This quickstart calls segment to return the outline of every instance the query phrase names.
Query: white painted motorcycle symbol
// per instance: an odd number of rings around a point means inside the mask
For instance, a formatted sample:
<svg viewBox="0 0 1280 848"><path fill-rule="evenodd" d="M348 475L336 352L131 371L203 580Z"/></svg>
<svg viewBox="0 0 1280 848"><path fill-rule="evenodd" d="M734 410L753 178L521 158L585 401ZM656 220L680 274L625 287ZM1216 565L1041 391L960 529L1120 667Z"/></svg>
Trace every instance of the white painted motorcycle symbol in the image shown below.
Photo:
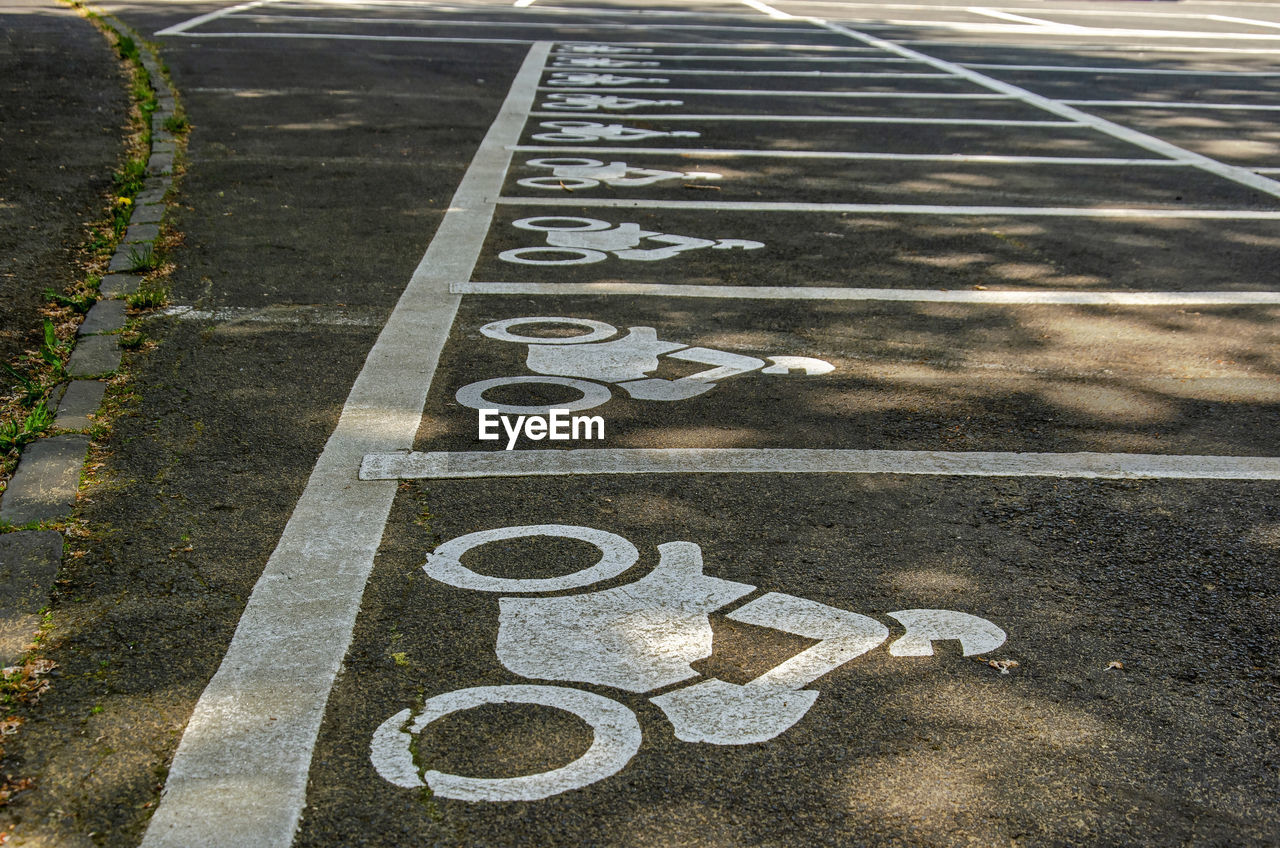
<svg viewBox="0 0 1280 848"><path fill-rule="evenodd" d="M563 53L596 54L652 53L654 48L634 47L623 47L595 44L583 45L561 46L557 51L557 55Z"/></svg>
<svg viewBox="0 0 1280 848"><path fill-rule="evenodd" d="M821 359L797 356L770 356L771 366L760 358L659 340L653 327L630 327L624 336L605 342L619 332L614 326L595 320L558 317L523 317L496 321L481 327L482 334L495 340L528 344L526 366L540 376L502 377L475 382L458 389L456 401L472 409L495 409L508 414L548 414L552 407L573 412L593 408L612 399L607 383L621 387L633 399L668 402L689 399L711 391L721 380L759 370L770 376L798 374L814 376L830 373L835 367ZM494 403L484 397L485 392L507 385L546 384L570 387L583 395L579 400L543 406L522 406ZM659 356L711 366L705 370L673 380L647 376L660 367ZM511 328L526 324L558 325L587 330L585 334L565 338L517 335Z"/></svg>
<svg viewBox="0 0 1280 848"><path fill-rule="evenodd" d="M664 131L664 129L642 129L638 127L628 127L623 124L604 124L596 123L591 120L549 120L538 125L544 129L556 129L557 132L541 132L534 135L534 141L642 141L646 138L697 138L702 134L689 129L676 129L676 131Z"/></svg>
<svg viewBox="0 0 1280 848"><path fill-rule="evenodd" d="M667 180L717 180L723 178L720 173L699 171L680 172L632 167L622 161L605 162L586 158L548 158L531 160L527 164L532 167L551 169L552 176L526 178L518 181L518 185L525 187L556 190L589 188L597 186L602 182L610 186L621 187L632 187L645 186Z"/></svg>
<svg viewBox="0 0 1280 848"><path fill-rule="evenodd" d="M654 61L639 61L627 59L618 59L603 57L584 57L578 58L562 57L555 59L553 66L558 68L562 67L579 68L648 68L659 67L661 63Z"/></svg>
<svg viewBox="0 0 1280 848"><path fill-rule="evenodd" d="M639 98L628 98L615 95L609 95L578 93L550 93L542 105L543 109L571 111L594 111L600 109L615 111L627 111L642 107L669 106L677 107L683 105L683 101L673 100L654 100Z"/></svg>
<svg viewBox="0 0 1280 848"><path fill-rule="evenodd" d="M584 86L622 86L647 83L652 84L668 84L671 80L663 78L651 78L631 77L605 73L583 72L554 72L547 84L553 86L575 87Z"/></svg>
<svg viewBox="0 0 1280 848"><path fill-rule="evenodd" d="M765 246L761 242L739 239L712 240L644 230L636 223L623 223L615 226L606 221L585 218L548 216L516 220L513 224L517 229L546 233L547 246L510 249L500 253L498 257L507 262L532 265L566 265L589 264L602 261L610 256L629 261L661 261L688 251L708 248L721 250L730 249L754 250ZM639 247L646 242L664 246L645 248Z"/></svg>
<svg viewBox="0 0 1280 848"><path fill-rule="evenodd" d="M693 131L668 131L650 130L617 124L607 125L595 122L575 121L541 122L540 127L557 131L531 135L534 140L554 142L574 142L597 141L629 142L655 138L698 138L700 133Z"/></svg>
<svg viewBox="0 0 1280 848"><path fill-rule="evenodd" d="M642 732L634 711L616 700L567 686L521 684L461 689L428 698L417 713L407 708L387 719L373 734L370 760L379 774L394 785L412 789L429 786L436 796L467 801L533 801L589 785L619 772L641 748ZM678 540L658 546L659 564L645 577L617 588L560 597L500 597L496 656L503 666L521 677L611 687L633 693L652 692L701 677L691 664L712 655L711 613L758 590L756 586L704 575L700 546ZM770 741L801 721L821 694L805 686L887 641L890 629L877 619L783 593L769 592L725 615L728 619L797 635L817 643L744 685L709 677L649 699L663 712L681 741L739 746ZM587 527L552 524L506 527L463 535L439 546L423 568L432 578L460 589L509 594L539 593L585 587L619 575L638 561L639 550L622 536ZM417 768L412 751L413 739L434 720L474 706L513 703L537 704L569 711L592 726L594 739L584 755L564 766L537 774L508 778L476 778ZM557 537L584 541L601 551L600 561L583 570L556 578L522 579L490 577L471 570L460 561L464 554L489 542L528 537ZM958 640L965 656L990 652L1004 643L1007 634L990 621L967 613L938 609L910 609L886 613L907 631L887 648L891 657L930 656L934 640Z"/></svg>

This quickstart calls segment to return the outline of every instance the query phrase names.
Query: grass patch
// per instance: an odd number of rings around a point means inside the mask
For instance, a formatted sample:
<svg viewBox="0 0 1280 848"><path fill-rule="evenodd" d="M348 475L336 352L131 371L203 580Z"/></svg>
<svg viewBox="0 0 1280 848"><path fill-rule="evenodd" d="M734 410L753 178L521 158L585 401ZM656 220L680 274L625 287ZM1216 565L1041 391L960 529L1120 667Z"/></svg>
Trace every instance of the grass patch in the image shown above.
<svg viewBox="0 0 1280 848"><path fill-rule="evenodd" d="M136 271L152 271L160 267L162 259L152 244L148 243L130 245L128 249L128 258L131 270Z"/></svg>
<svg viewBox="0 0 1280 848"><path fill-rule="evenodd" d="M147 309L163 307L169 303L169 287L157 280L142 280L136 293L127 296L126 301L131 308L138 309ZM140 346L143 341L139 340L136 344Z"/></svg>
<svg viewBox="0 0 1280 848"><path fill-rule="evenodd" d="M179 111L164 120L163 125L164 129L172 134L177 135L187 132L190 126L184 112Z"/></svg>

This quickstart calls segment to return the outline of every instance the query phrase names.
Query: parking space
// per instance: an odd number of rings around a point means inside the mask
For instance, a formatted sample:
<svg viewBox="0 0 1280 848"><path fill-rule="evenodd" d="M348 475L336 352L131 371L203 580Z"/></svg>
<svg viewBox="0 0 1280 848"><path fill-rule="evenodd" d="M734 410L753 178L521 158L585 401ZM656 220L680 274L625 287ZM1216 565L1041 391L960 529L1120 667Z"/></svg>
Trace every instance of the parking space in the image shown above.
<svg viewBox="0 0 1280 848"><path fill-rule="evenodd" d="M1100 71L1086 39L1150 38L1161 47L1155 70L1183 69L1167 41L1267 43L1266 27L1224 15L1084 23L1065 7L1034 15L1023 9L826 3L708 4L683 15L656 3L458 4L262 2L170 26L169 38L381 44L409 63L422 45L474 40L524 59L453 198L419 202L440 224L342 407L342 415L240 620L222 667L196 704L143 846L184 846L215 831L228 845L957 844L960 840L1163 844L1252 841L1277 822L1267 745L1274 656L1279 403L1274 264L1280 183L1266 177L1267 113L1124 104L1149 99L1264 105L1279 77L1196 71L1153 75L1144 57ZM385 104L386 125L426 146L382 149L375 133L333 112L307 155L356 172L367 155L393 183L395 169L425 161L435 124L416 110L412 84ZM268 130L302 132L315 95L292 96L306 74L202 94L209 104L256 91L242 120L259 130L235 154L272 163ZM1017 41L1018 54L962 43L975 33ZM530 421L564 409L572 436ZM474 67L458 73L459 92L482 84Z"/></svg>

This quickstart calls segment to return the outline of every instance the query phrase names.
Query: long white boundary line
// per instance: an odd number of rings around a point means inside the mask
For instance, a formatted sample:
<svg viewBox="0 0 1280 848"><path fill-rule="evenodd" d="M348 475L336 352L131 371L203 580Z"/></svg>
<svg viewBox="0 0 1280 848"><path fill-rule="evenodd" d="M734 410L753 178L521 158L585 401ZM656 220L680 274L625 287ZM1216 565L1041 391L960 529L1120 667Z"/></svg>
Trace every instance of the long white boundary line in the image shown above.
<svg viewBox="0 0 1280 848"><path fill-rule="evenodd" d="M918 20L891 20L884 21L852 21L862 28L870 30L898 29L904 27L944 29L958 32L1081 38L1123 38L1169 40L1180 39L1254 41L1266 42L1280 40L1280 34L1264 34L1212 31L1194 31L1082 27L1065 24L1048 27ZM1160 49L1154 45L1150 45L1151 49Z"/></svg>
<svg viewBox="0 0 1280 848"><path fill-rule="evenodd" d="M510 206L526 206L757 212L824 212L925 215L1049 217L1150 219L1233 220L1280 220L1280 210L1171 209L1167 208L953 206L941 205L828 203L818 202L708 201L625 198L501 197L497 203Z"/></svg>
<svg viewBox="0 0 1280 848"><path fill-rule="evenodd" d="M364 18L329 16L311 16L249 13L236 15L241 20L286 21L364 24L387 24L404 25L509 28L564 29L566 24L552 22L446 19L382 18ZM683 30L742 32L792 33L805 34L811 31L795 27L712 25L674 23L663 25L654 23L649 26L676 28ZM635 30L635 23L594 23L584 24L583 28L595 30Z"/></svg>
<svg viewBox="0 0 1280 848"><path fill-rule="evenodd" d="M707 148L658 148L586 146L554 146L520 145L513 148L514 152L548 153L590 153L612 155L624 150L630 154L652 156L675 156L683 158L735 158L744 157L777 158L943 162L957 164L987 164L1117 166L1128 168L1138 166L1190 167L1187 163L1169 159L1144 158L1140 159L1093 157L1067 157L984 154L916 154L854 151L849 152L772 149L747 150Z"/></svg>
<svg viewBox="0 0 1280 848"><path fill-rule="evenodd" d="M253 0L255 1L229 7L195 17L183 22L156 32L155 36L169 36L186 34L188 30L207 23L217 19L233 15L237 13L266 5L274 0Z"/></svg>
<svg viewBox="0 0 1280 848"><path fill-rule="evenodd" d="M1136 479L1280 480L1280 457L1199 456L1091 453L1031 453L798 449L689 449L603 449L460 452L414 452L371 454L365 457L360 472L361 480L377 480L627 474L758 473L824 473Z"/></svg>
<svg viewBox="0 0 1280 848"><path fill-rule="evenodd" d="M924 118L893 116L834 116L830 115L722 114L628 114L617 118L633 121L653 121L676 122L683 121L714 122L718 121L767 123L790 122L864 124L886 124L1005 127L1012 128L1044 127L1063 128L1087 128L1082 125L1060 121L1049 121L961 118ZM584 112L538 111L530 117L582 118Z"/></svg>
<svg viewBox="0 0 1280 848"><path fill-rule="evenodd" d="M1070 105L1135 108L1166 108L1181 109L1265 111L1280 111L1280 105L1266 104L1205 103L1187 102L1101 100L1061 100L1060 102Z"/></svg>
<svg viewBox="0 0 1280 848"><path fill-rule="evenodd" d="M1048 65L1026 65L964 62L957 64L967 68L981 70L1002 70L1047 71L1066 73L1086 73L1148 75L1210 76L1253 78L1280 76L1280 72L1252 71L1227 71L1139 68L1128 68Z"/></svg>
<svg viewBox="0 0 1280 848"><path fill-rule="evenodd" d="M248 38L319 39L418 43L470 43L531 45L538 42L533 38L519 39L468 37L450 37L288 32L277 31L233 32L195 32L185 31L176 34L189 38ZM863 52L879 52L872 48L864 48L811 44L789 44L765 42L745 43L718 43L712 44L665 41L617 41L609 40L609 44L616 46L663 48L688 46L716 49L829 52L859 55ZM563 40L560 44L599 43L595 41L584 41Z"/></svg>
<svg viewBox="0 0 1280 848"><path fill-rule="evenodd" d="M848 57L782 56L764 56L730 55L714 56L679 54L646 54L632 57L637 60L652 61L710 62L750 62L754 64L777 62L797 63L801 62L816 63L866 63L915 64L910 60L899 57L875 57L856 55ZM552 58L583 58L581 54L569 52L553 52ZM663 68L660 73L674 73L671 69ZM632 69L619 69L628 72ZM556 70L574 70L562 68Z"/></svg>
<svg viewBox="0 0 1280 848"><path fill-rule="evenodd" d="M1248 18L1212 14L1206 16L1208 19L1228 23L1238 23L1251 26L1268 28L1273 29L1280 29L1280 23L1276 22L1264 21Z"/></svg>
<svg viewBox="0 0 1280 848"><path fill-rule="evenodd" d="M1233 166L1185 149L1153 136L1148 135L1027 90L1001 81L964 67L837 24L820 22L823 27L845 35L867 45L930 65L942 71L955 74L985 88L1005 94L1064 118L1088 125L1100 132L1150 151L1184 162L1216 175L1276 197L1280 197L1280 182L1261 176L1241 167Z"/></svg>
<svg viewBox="0 0 1280 848"><path fill-rule="evenodd" d="M612 94L672 94L718 96L787 97L794 99L803 97L864 99L871 98L939 99L1007 100L996 95L967 93L929 92L878 92L856 91L792 90L670 88L666 87L591 87L543 86L538 91L545 92Z"/></svg>
<svg viewBox="0 0 1280 848"><path fill-rule="evenodd" d="M222 664L197 703L170 770L162 801L143 839L142 848L247 848L289 848L300 820L311 758L328 696L349 645L360 601L395 493L395 484L358 484L353 472L365 454L410 447L420 423L426 395L461 297L448 293L449 280L469 278L492 218L493 202L511 159L506 147L519 135L535 95L535 83L552 45L543 41L530 50L497 117L473 159L440 226L355 381L338 422L277 545L248 602Z"/></svg>
<svg viewBox="0 0 1280 848"><path fill-rule="evenodd" d="M1124 53L1136 51L1165 54L1200 53L1243 55L1280 55L1280 49L1272 48L1207 47L1180 45L1161 45L1157 47L1149 43L1119 44L1081 44L1077 43L1061 44L1036 43L1035 48L1042 51L1063 50L1117 53ZM901 45L945 47L978 47L987 49L1000 46L1021 49L1026 47L1025 43L1014 41L1001 41L989 40L977 41L922 39L900 39L895 42Z"/></svg>
<svg viewBox="0 0 1280 848"><path fill-rule="evenodd" d="M1280 291L1212 291L1190 292L973 290L887 289L802 286L745 286L608 282L580 283L496 282L466 282L450 284L451 293L466 295L529 295L542 296L611 295L733 299L738 300L807 300L954 303L981 305L1070 305L1093 306L1211 306L1280 305Z"/></svg>
<svg viewBox="0 0 1280 848"><path fill-rule="evenodd" d="M631 69L623 68L618 70L624 73L660 74L666 76L695 75L701 77L725 76L744 77L829 79L945 79L952 78L950 74L923 72L897 72L863 71L834 72L830 71L762 71L652 68L643 68ZM550 74L567 74L589 72L596 69L585 68L550 66L545 70ZM639 58L649 59L649 55L643 55Z"/></svg>

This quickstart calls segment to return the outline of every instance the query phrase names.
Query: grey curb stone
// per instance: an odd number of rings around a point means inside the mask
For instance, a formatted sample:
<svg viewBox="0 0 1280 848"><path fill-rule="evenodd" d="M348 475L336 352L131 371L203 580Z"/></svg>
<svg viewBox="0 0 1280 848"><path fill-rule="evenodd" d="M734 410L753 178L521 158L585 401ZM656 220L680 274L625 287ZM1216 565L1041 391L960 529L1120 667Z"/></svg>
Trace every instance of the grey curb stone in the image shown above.
<svg viewBox="0 0 1280 848"><path fill-rule="evenodd" d="M89 416L97 411L101 404L106 388L106 383L93 380L77 380L70 383L57 406L54 426L61 429L74 430L88 429L93 423Z"/></svg>
<svg viewBox="0 0 1280 848"><path fill-rule="evenodd" d="M119 300L108 299L99 301L92 307L78 330L78 335L86 336L119 330L125 325L125 304Z"/></svg>
<svg viewBox="0 0 1280 848"><path fill-rule="evenodd" d="M67 373L73 377L88 377L109 374L118 369L122 356L117 337L112 335L92 335L82 337L78 342L67 365Z"/></svg>
<svg viewBox="0 0 1280 848"><path fill-rule="evenodd" d="M39 612L47 603L62 558L63 542L61 534L55 531L21 531L0 535L0 663L6 666L18 663L40 623Z"/></svg>
<svg viewBox="0 0 1280 848"><path fill-rule="evenodd" d="M36 521L54 520L68 516L73 508L79 483L81 467L84 461L89 443L89 436L72 434L38 440L27 446L23 453L21 462L0 502L0 517L18 525Z"/></svg>
<svg viewBox="0 0 1280 848"><path fill-rule="evenodd" d="M145 224L158 223L161 219L165 210L164 205L160 203L148 204L135 205L132 213L130 219L131 228L139 224Z"/></svg>
<svg viewBox="0 0 1280 848"><path fill-rule="evenodd" d="M166 190L163 186L158 188L147 188L134 197L135 209L145 205L162 205L165 191Z"/></svg>
<svg viewBox="0 0 1280 848"><path fill-rule="evenodd" d="M130 257L128 249L121 245L112 257L107 270L111 273L134 270L134 262Z"/></svg>
<svg viewBox="0 0 1280 848"><path fill-rule="evenodd" d="M133 224L131 223L123 239L123 243L154 242L159 236L159 228L158 224L143 223Z"/></svg>
<svg viewBox="0 0 1280 848"><path fill-rule="evenodd" d="M105 298L121 298L136 293L142 280L142 276L129 274L110 274L103 277L99 286L99 291Z"/></svg>
<svg viewBox="0 0 1280 848"><path fill-rule="evenodd" d="M151 156L148 163L147 173L152 174L167 174L172 172L174 158L172 154L159 153Z"/></svg>

